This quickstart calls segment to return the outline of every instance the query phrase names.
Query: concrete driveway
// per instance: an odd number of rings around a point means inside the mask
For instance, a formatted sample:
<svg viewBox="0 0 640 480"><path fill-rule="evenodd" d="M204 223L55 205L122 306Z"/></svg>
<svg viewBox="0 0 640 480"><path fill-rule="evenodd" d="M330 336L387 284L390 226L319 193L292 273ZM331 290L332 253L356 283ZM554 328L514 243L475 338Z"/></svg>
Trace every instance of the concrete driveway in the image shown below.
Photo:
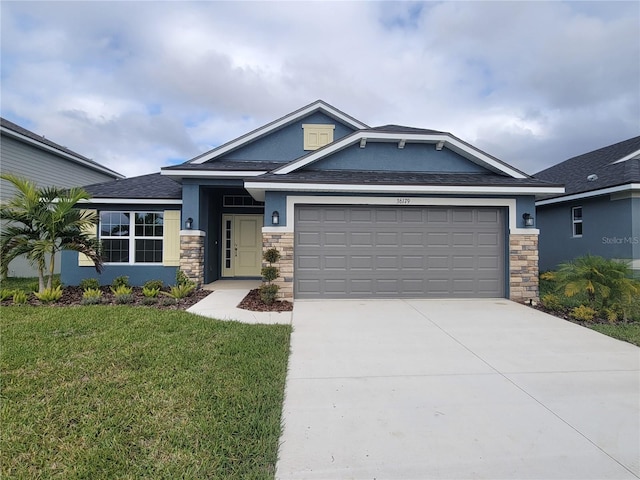
<svg viewBox="0 0 640 480"><path fill-rule="evenodd" d="M275 478L279 479L640 479L640 349L507 300L483 300L295 301L292 346L283 416L284 428Z"/></svg>

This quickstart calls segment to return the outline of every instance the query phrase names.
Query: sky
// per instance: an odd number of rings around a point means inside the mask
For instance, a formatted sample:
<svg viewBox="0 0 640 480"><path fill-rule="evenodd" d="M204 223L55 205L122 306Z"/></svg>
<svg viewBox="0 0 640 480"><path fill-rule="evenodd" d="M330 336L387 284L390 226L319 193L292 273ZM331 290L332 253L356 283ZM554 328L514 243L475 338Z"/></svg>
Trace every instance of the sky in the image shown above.
<svg viewBox="0 0 640 480"><path fill-rule="evenodd" d="M351 2L290 2L50 1L0 1L0 115L129 177L159 171L161 167L181 163L319 99L371 126L392 124L446 131L530 174L574 156L640 135L640 2L591 1Z"/></svg>

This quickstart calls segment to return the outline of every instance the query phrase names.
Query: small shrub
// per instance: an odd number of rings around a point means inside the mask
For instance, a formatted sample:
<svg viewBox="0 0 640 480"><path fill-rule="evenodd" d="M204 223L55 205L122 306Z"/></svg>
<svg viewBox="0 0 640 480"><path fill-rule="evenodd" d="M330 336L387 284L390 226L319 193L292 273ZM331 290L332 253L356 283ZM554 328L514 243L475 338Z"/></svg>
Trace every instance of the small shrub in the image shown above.
<svg viewBox="0 0 640 480"><path fill-rule="evenodd" d="M573 308L570 315L574 319L581 321L586 321L588 322L593 321L597 312L593 308L583 305Z"/></svg>
<svg viewBox="0 0 640 480"><path fill-rule="evenodd" d="M278 293L279 287L278 285L270 284L264 284L260 286L260 297L263 302L268 305L272 304L276 301Z"/></svg>
<svg viewBox="0 0 640 480"><path fill-rule="evenodd" d="M195 285L192 283L187 284L181 284L170 287L170 292L162 292L166 295L176 300L184 298L192 294L195 289Z"/></svg>
<svg viewBox="0 0 640 480"><path fill-rule="evenodd" d="M179 285L185 285L194 284L182 270L178 269L176 272L176 284Z"/></svg>
<svg viewBox="0 0 640 480"><path fill-rule="evenodd" d="M125 275L121 276L115 277L112 283L112 288L117 288L121 286L126 286L126 287L130 286L129 281L129 277Z"/></svg>
<svg viewBox="0 0 640 480"><path fill-rule="evenodd" d="M102 302L102 291L98 288L88 288L84 290L81 303L84 305L91 305L98 304Z"/></svg>
<svg viewBox="0 0 640 480"><path fill-rule="evenodd" d="M553 311L558 311L562 310L564 306L558 296L553 294L547 294L542 296L541 301L542 305L546 308Z"/></svg>
<svg viewBox="0 0 640 480"><path fill-rule="evenodd" d="M177 304L177 300L175 298L169 297L167 297L162 299L161 304L164 306L170 306L175 305Z"/></svg>
<svg viewBox="0 0 640 480"><path fill-rule="evenodd" d="M144 297L142 300L142 304L145 305L153 305L157 303L158 302L158 298L156 297Z"/></svg>
<svg viewBox="0 0 640 480"><path fill-rule="evenodd" d="M278 268L277 268L273 266L266 266L261 269L261 273L264 280L270 283L277 278L278 278L279 273Z"/></svg>
<svg viewBox="0 0 640 480"><path fill-rule="evenodd" d="M62 297L63 293L60 285L56 286L58 287L52 288L46 288L43 292L39 293L40 292L34 292L34 294L41 302L46 303L50 303L57 302Z"/></svg>
<svg viewBox="0 0 640 480"><path fill-rule="evenodd" d="M606 318L609 323L614 323L618 320L619 316L618 312L613 308L604 308L600 311L600 315L605 318Z"/></svg>
<svg viewBox="0 0 640 480"><path fill-rule="evenodd" d="M100 285L100 283L98 279L94 278L88 278L80 281L79 285L82 290L85 291L89 289L95 290L99 289Z"/></svg>
<svg viewBox="0 0 640 480"><path fill-rule="evenodd" d="M114 295L115 301L118 304L125 304L132 303L134 299L134 295L132 293L132 287L125 285L121 285L115 288L111 286L111 290Z"/></svg>
<svg viewBox="0 0 640 480"><path fill-rule="evenodd" d="M149 287L145 285L142 290L143 296L146 298L156 298L158 297L160 292L160 288L155 287Z"/></svg>
<svg viewBox="0 0 640 480"><path fill-rule="evenodd" d="M143 286L144 288L153 289L157 289L159 292L163 287L164 285L162 280L148 280Z"/></svg>
<svg viewBox="0 0 640 480"><path fill-rule="evenodd" d="M263 259L270 264L275 263L281 258L281 254L279 252L276 248L270 248L263 253Z"/></svg>
<svg viewBox="0 0 640 480"><path fill-rule="evenodd" d="M13 303L16 305L22 305L26 303L28 298L26 293L24 291L20 290L16 290L13 294Z"/></svg>
<svg viewBox="0 0 640 480"><path fill-rule="evenodd" d="M13 297L16 291L9 289L1 289L0 292L0 301L4 301L9 299Z"/></svg>

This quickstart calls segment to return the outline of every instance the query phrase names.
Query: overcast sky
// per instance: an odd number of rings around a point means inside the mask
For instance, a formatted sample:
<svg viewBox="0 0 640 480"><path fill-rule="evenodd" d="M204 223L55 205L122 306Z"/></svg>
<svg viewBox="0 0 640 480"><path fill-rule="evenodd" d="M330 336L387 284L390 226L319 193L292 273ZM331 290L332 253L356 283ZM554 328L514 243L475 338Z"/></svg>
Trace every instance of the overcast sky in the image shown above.
<svg viewBox="0 0 640 480"><path fill-rule="evenodd" d="M1 0L1 116L129 176L155 172L164 166L183 162L320 98L370 126L394 124L447 131L530 174L573 156L640 135L640 2L341 2L16 2Z"/></svg>

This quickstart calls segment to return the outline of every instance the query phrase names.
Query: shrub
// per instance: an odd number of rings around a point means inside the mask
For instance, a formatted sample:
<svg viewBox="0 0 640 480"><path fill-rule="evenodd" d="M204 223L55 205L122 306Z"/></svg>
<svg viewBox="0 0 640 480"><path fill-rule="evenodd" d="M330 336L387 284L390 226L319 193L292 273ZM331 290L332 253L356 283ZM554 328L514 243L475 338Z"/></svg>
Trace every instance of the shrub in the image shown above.
<svg viewBox="0 0 640 480"><path fill-rule="evenodd" d="M278 278L279 272L277 268L273 266L266 266L262 268L261 272L263 279L269 283L270 283L277 278Z"/></svg>
<svg viewBox="0 0 640 480"><path fill-rule="evenodd" d="M278 285L270 284L264 284L260 286L259 291L261 300L266 304L269 305L273 304L277 298L279 287Z"/></svg>
<svg viewBox="0 0 640 480"><path fill-rule="evenodd" d="M88 278L80 281L79 285L82 290L85 291L89 289L93 289L94 290L99 289L100 285L100 283L98 279L94 278Z"/></svg>
<svg viewBox="0 0 640 480"><path fill-rule="evenodd" d="M112 288L117 288L121 286L126 286L126 287L130 286L129 281L129 277L125 275L121 276L115 277L112 283Z"/></svg>
<svg viewBox="0 0 640 480"><path fill-rule="evenodd" d="M179 285L188 285L193 284L193 283L184 272L180 269L179 268L176 272L176 284Z"/></svg>
<svg viewBox="0 0 640 480"><path fill-rule="evenodd" d="M84 290L81 303L84 305L89 305L98 304L102 302L102 291L98 288L88 288Z"/></svg>
<svg viewBox="0 0 640 480"><path fill-rule="evenodd" d="M143 296L146 298L156 298L159 296L160 288L157 288L149 287L145 285L142 290Z"/></svg>
<svg viewBox="0 0 640 480"><path fill-rule="evenodd" d="M570 316L576 320L585 321L593 321L594 318L597 312L593 308L586 306L582 305L574 308L571 312Z"/></svg>
<svg viewBox="0 0 640 480"><path fill-rule="evenodd" d="M618 320L619 316L618 312L615 309L611 308L604 308L600 311L600 315L605 318L606 318L609 323L614 323Z"/></svg>
<svg viewBox="0 0 640 480"><path fill-rule="evenodd" d="M153 305L157 303L158 302L158 298L156 297L144 297L142 300L142 304L145 305Z"/></svg>
<svg viewBox="0 0 640 480"><path fill-rule="evenodd" d="M28 298L26 293L24 291L20 290L16 290L13 294L13 303L16 305L21 305L26 303Z"/></svg>
<svg viewBox="0 0 640 480"><path fill-rule="evenodd" d="M162 280L148 280L143 286L144 288L161 290L162 289L164 285Z"/></svg>
<svg viewBox="0 0 640 480"><path fill-rule="evenodd" d="M46 303L50 303L57 302L62 297L63 293L60 285L56 286L58 287L52 288L46 288L43 292L37 293L39 292L34 292L34 294L41 302Z"/></svg>
<svg viewBox="0 0 640 480"><path fill-rule="evenodd" d="M134 299L132 292L132 287L125 285L119 285L117 288L111 287L111 291L113 292L115 299L116 304L125 304L132 303Z"/></svg>
<svg viewBox="0 0 640 480"><path fill-rule="evenodd" d="M161 304L164 306L168 306L175 305L177 302L176 298L168 297L162 299Z"/></svg>
<svg viewBox="0 0 640 480"><path fill-rule="evenodd" d="M166 295L176 300L184 298L192 294L195 289L195 285L191 282L188 284L180 284L170 287L170 292L162 292Z"/></svg>
<svg viewBox="0 0 640 480"><path fill-rule="evenodd" d="M541 297L541 302L544 307L550 310L555 311L559 311L563 310L564 305L562 303L560 299L557 295L553 294L546 294Z"/></svg>
<svg viewBox="0 0 640 480"><path fill-rule="evenodd" d="M16 291L9 289L1 289L0 292L0 301L4 301L9 299L13 297Z"/></svg>
<svg viewBox="0 0 640 480"><path fill-rule="evenodd" d="M281 254L279 252L276 248L270 248L263 253L263 259L270 264L275 263L281 258Z"/></svg>

